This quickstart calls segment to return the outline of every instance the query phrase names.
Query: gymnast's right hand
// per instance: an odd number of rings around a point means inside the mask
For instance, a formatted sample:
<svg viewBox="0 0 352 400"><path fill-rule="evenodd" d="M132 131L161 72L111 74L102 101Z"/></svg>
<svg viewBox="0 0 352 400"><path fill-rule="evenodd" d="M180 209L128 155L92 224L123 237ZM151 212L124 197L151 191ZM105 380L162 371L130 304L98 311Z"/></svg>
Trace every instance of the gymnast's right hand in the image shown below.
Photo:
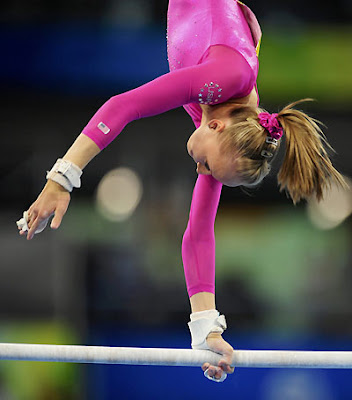
<svg viewBox="0 0 352 400"><path fill-rule="evenodd" d="M234 372L234 368L231 365L233 357L234 351L233 347L223 339L220 333L210 333L207 338L206 341L209 350L222 355L218 365L212 365L209 363L203 363L202 369L205 373L208 378L217 382L220 382L226 378L227 374L231 374Z"/></svg>
<svg viewBox="0 0 352 400"><path fill-rule="evenodd" d="M234 353L232 346L223 339L221 335L227 327L226 323L225 316L220 314L216 309L211 308L206 310L198 311L191 313L188 325L190 330L192 341L192 348L198 350L210 350L222 356L216 365L212 365L206 361L202 366L205 377L216 382L222 382L226 379L227 375L233 373L234 369L231 365ZM192 310L199 308L200 301L208 301L208 306L211 307L210 304L214 298L214 294L202 292L191 297Z"/></svg>
<svg viewBox="0 0 352 400"><path fill-rule="evenodd" d="M62 219L66 212L70 201L70 192L64 188L59 184L49 179L37 199L24 214L23 218L17 222L20 235L27 235L27 240L31 240L33 238L35 233L40 233L46 226L50 217L54 215L50 225L51 229L56 229L60 226Z"/></svg>

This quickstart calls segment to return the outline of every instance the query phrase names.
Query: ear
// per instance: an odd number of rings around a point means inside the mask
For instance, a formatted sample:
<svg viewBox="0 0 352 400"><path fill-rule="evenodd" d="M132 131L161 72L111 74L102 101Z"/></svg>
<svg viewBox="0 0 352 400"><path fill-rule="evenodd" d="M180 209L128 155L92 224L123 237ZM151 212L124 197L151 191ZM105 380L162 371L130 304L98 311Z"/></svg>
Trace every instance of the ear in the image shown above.
<svg viewBox="0 0 352 400"><path fill-rule="evenodd" d="M216 119L212 119L208 124L209 129L214 130L219 133L223 131L225 128L225 123L223 121Z"/></svg>

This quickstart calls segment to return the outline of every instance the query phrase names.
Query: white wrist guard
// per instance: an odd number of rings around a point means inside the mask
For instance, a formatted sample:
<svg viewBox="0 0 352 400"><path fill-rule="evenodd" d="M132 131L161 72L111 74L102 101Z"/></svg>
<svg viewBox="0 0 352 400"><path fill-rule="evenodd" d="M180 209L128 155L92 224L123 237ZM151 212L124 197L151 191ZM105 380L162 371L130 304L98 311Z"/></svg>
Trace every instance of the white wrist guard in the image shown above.
<svg viewBox="0 0 352 400"><path fill-rule="evenodd" d="M192 348L197 349L208 350L209 348L206 342L207 337L211 333L223 333L227 327L226 323L225 316L220 314L217 310L208 310L194 313L193 312L190 316L191 321L188 324L191 333L192 343Z"/></svg>
<svg viewBox="0 0 352 400"><path fill-rule="evenodd" d="M59 158L50 171L47 172L46 178L54 181L64 187L67 191L72 192L73 188L78 188L81 186L81 182L80 178L82 174L82 170L72 162L65 160Z"/></svg>

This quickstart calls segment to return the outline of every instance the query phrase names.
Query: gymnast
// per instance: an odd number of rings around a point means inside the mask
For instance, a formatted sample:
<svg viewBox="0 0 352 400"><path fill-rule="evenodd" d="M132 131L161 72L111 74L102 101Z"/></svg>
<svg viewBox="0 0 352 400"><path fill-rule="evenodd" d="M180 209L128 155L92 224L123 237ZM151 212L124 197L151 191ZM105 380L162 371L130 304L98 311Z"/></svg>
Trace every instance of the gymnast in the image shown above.
<svg viewBox="0 0 352 400"><path fill-rule="evenodd" d="M220 382L230 373L234 372L230 365L233 353L233 347L221 337L226 327L225 317L216 310L215 299L215 249L214 226L222 185L251 187L259 184L270 171L271 164L279 149L282 135L286 138L285 156L278 175L279 189L286 191L294 203L314 196L320 200L326 187L332 182L345 186L343 178L334 168L325 149L329 147L317 121L294 107L304 100L290 104L277 113L271 114L259 107L259 97L256 83L258 72L258 53L261 36L261 30L256 18L250 9L236 0L170 0L168 7L168 22L167 43L170 72L133 90L111 97L94 115L64 156L58 160L47 175L47 182L36 201L31 205L17 224L21 235L26 235L28 240L45 228L50 217L54 216L50 225L52 229L58 229L69 206L71 189L80 187L80 177L85 166L102 150L115 139L129 122L140 118L152 116L183 106L192 119L196 128L186 144L188 152L195 162L198 174L192 197L188 224L182 240L182 256L188 293L192 311L189 324L193 349L207 349L223 355L218 365L203 364L202 368L209 379Z"/></svg>

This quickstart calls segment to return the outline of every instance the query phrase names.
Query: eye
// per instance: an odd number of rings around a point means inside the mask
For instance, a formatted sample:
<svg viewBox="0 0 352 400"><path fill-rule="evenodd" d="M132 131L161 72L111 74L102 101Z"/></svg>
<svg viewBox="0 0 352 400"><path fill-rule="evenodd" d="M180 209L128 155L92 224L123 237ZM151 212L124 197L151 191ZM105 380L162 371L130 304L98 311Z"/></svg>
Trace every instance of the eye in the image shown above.
<svg viewBox="0 0 352 400"><path fill-rule="evenodd" d="M210 168L207 162L205 162L204 165L207 170L210 171Z"/></svg>

